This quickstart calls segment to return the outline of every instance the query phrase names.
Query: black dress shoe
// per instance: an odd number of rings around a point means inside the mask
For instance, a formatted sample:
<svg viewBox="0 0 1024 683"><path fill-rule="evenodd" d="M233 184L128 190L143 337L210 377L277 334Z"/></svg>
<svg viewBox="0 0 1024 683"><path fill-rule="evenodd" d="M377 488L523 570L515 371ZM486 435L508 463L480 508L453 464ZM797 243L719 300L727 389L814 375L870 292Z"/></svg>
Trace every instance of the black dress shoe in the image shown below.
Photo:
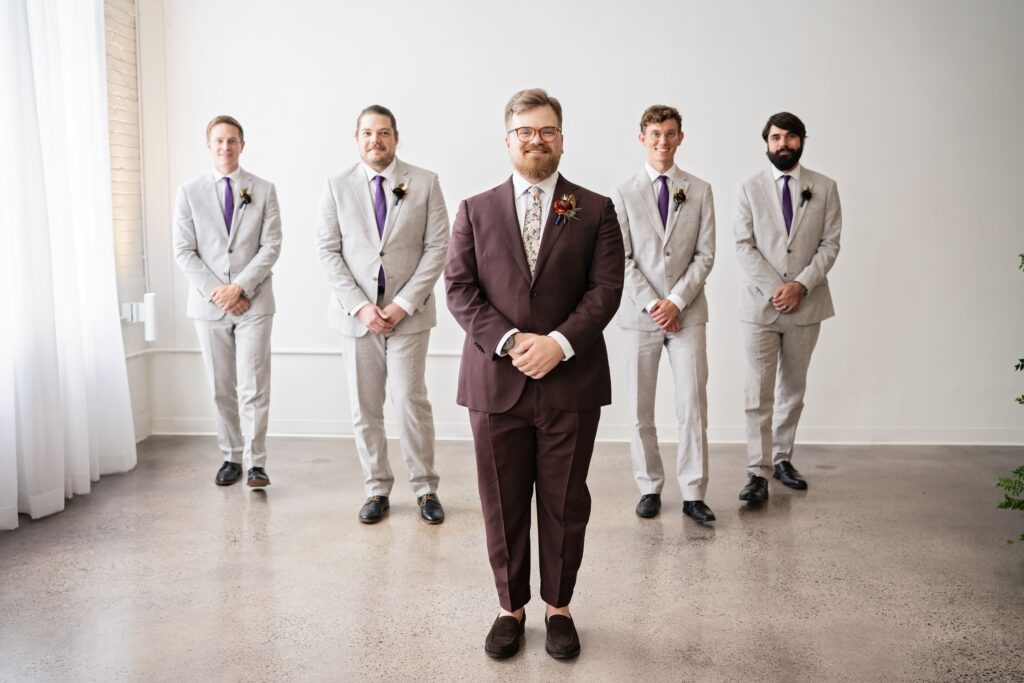
<svg viewBox="0 0 1024 683"><path fill-rule="evenodd" d="M741 491L739 495L739 499L749 502L755 503L764 502L769 498L768 483L766 479L757 475L749 475L749 479L748 483Z"/></svg>
<svg viewBox="0 0 1024 683"><path fill-rule="evenodd" d="M222 486L227 486L236 483L241 476L242 468L240 464L227 461L224 461L221 467L218 471L215 478L215 484Z"/></svg>
<svg viewBox="0 0 1024 683"><path fill-rule="evenodd" d="M710 508L700 499L695 501L684 501L682 510L683 514L701 523L715 521L716 517Z"/></svg>
<svg viewBox="0 0 1024 683"><path fill-rule="evenodd" d="M520 620L513 616L499 616L495 621L486 637L484 649L487 655L496 659L503 659L511 657L519 651L521 639L524 635L525 609Z"/></svg>
<svg viewBox="0 0 1024 683"><path fill-rule="evenodd" d="M774 466L774 478L781 481L782 484L790 488L801 490L806 490L808 486L807 482L788 460L784 460Z"/></svg>
<svg viewBox="0 0 1024 683"><path fill-rule="evenodd" d="M641 498L636 507L635 513L642 518L653 518L660 512L661 503L660 494L644 494Z"/></svg>
<svg viewBox="0 0 1024 683"><path fill-rule="evenodd" d="M251 487L261 487L270 486L271 482L263 467L253 467L248 470L247 485Z"/></svg>
<svg viewBox="0 0 1024 683"><path fill-rule="evenodd" d="M367 524L372 524L380 521L389 509L389 501L387 496L378 496L369 497L360 510L358 516L360 521Z"/></svg>
<svg viewBox="0 0 1024 683"><path fill-rule="evenodd" d="M573 620L569 617L561 615L553 615L545 619L547 630L545 648L549 655L557 659L572 659L580 654L580 644Z"/></svg>
<svg viewBox="0 0 1024 683"><path fill-rule="evenodd" d="M420 514L421 520L427 524L433 525L442 523L445 518L444 510L439 499L435 493L429 493L417 498L417 501L420 508Z"/></svg>

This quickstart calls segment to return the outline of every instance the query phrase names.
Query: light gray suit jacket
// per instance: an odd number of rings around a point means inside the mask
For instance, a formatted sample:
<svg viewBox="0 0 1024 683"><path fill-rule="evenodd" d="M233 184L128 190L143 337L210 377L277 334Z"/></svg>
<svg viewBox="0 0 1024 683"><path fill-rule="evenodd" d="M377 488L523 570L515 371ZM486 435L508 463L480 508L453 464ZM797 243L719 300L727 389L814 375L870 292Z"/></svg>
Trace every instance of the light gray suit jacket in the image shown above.
<svg viewBox="0 0 1024 683"><path fill-rule="evenodd" d="M771 305L770 299L784 282L797 281L809 290L796 313L789 314L793 323L800 325L813 324L833 316L834 312L827 276L839 253L842 218L839 196L835 180L801 166L801 178L790 232L787 236L779 195L771 169L766 169L742 183L738 200L738 214L734 227L738 260L747 281L741 290L740 315L741 321L760 324L772 324L782 314ZM805 201L801 196L803 189L811 191L811 198Z"/></svg>
<svg viewBox="0 0 1024 683"><path fill-rule="evenodd" d="M282 237L280 213L274 185L242 169L238 181L239 190L248 190L251 200L247 205L238 201L233 215L232 228L228 233L218 196L215 173L208 172L178 188L173 219L172 238L176 261L190 282L186 314L191 318L211 321L223 318L227 313L210 301L211 291L221 285L233 283L241 286L250 306L244 317L275 313L275 305L272 287L272 268L279 256Z"/></svg>
<svg viewBox="0 0 1024 683"><path fill-rule="evenodd" d="M669 213L666 227L662 224L650 177L645 168L616 188L612 195L625 246L625 278L624 295L617 316L621 328L651 331L659 330L644 307L654 299L664 299L670 294L676 295L684 305L680 312L681 326L686 327L707 323L708 319L708 306L704 290L705 282L714 264L715 252L715 222L712 190L708 183L674 166L666 175L669 179ZM685 194L685 200L677 209L673 197L680 188Z"/></svg>
<svg viewBox="0 0 1024 683"><path fill-rule="evenodd" d="M332 293L328 307L328 323L331 328L348 336L364 336L368 331L364 324L349 312L362 302L376 303L378 270L383 266L385 277L384 303L391 302L397 295L414 307L395 328L394 334L408 334L422 331L437 325L433 288L443 268L448 246L450 225L446 206L436 174L397 160L396 181L406 185L407 191L401 201L389 196L387 216L383 236L378 235L374 210L366 175L362 162L329 178L323 192L315 230L319 260L327 276Z"/></svg>

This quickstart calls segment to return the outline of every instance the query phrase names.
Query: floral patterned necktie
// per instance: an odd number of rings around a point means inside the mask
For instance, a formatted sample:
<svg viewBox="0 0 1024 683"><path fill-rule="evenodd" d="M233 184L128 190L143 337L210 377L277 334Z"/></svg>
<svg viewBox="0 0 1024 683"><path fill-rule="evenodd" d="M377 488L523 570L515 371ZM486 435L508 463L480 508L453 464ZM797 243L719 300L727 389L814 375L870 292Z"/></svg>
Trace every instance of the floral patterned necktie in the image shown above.
<svg viewBox="0 0 1024 683"><path fill-rule="evenodd" d="M541 239L541 217L542 213L540 201L541 189L535 186L529 189L531 197L526 213L522 233L523 245L531 275L534 275Z"/></svg>

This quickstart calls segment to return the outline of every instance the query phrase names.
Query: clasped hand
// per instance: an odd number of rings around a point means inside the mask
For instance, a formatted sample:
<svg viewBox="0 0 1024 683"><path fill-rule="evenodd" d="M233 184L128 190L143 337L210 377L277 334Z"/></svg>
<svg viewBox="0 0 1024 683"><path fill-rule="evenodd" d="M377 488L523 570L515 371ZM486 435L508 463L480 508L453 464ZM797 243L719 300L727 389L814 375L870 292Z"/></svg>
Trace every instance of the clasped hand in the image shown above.
<svg viewBox="0 0 1024 683"><path fill-rule="evenodd" d="M380 335L391 333L401 320L405 317L406 313L400 306L392 302L381 308L372 304L363 305L355 314L371 333Z"/></svg>
<svg viewBox="0 0 1024 683"><path fill-rule="evenodd" d="M250 307L250 301L244 296L242 288L236 284L228 284L216 287L211 293L211 301L221 309L232 315L240 315L246 312Z"/></svg>
<svg viewBox="0 0 1024 683"><path fill-rule="evenodd" d="M770 300L775 309L784 314L790 314L795 313L799 309L802 298L806 290L802 284L795 281L785 283L778 288Z"/></svg>
<svg viewBox="0 0 1024 683"><path fill-rule="evenodd" d="M659 327L664 333L668 334L678 332L681 328L681 324L679 318L679 309L673 302L668 299L660 299L650 311L651 318Z"/></svg>
<svg viewBox="0 0 1024 683"><path fill-rule="evenodd" d="M546 335L520 332L516 334L516 344L509 352L513 364L520 372L533 379L540 379L547 375L565 356L562 348L555 339Z"/></svg>

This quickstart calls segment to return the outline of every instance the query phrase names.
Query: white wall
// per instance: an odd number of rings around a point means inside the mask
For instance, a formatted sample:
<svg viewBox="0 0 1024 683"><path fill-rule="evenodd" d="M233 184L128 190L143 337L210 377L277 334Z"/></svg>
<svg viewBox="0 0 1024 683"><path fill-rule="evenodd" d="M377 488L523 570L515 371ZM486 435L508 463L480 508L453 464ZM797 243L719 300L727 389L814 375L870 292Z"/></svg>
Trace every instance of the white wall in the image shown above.
<svg viewBox="0 0 1024 683"><path fill-rule="evenodd" d="M1024 443L1023 410L1012 402L1024 383L1011 366L1024 353L1023 276L1015 267L1024 239L1013 199L1021 193L1024 138L1021 130L1024 5L1014 1L688 2L643 5L621 2L514 3L414 2L364 3L140 0L146 200L152 289L160 295L162 336L153 355L153 424L155 432L212 431L212 420L193 329L184 314L185 281L173 266L168 222L175 185L211 168L204 142L205 123L215 114L231 113L246 126L245 168L277 182L286 237L275 277L277 304L271 431L279 433L350 433L348 406L336 341L324 325L327 290L313 251L313 220L324 177L358 160L352 141L355 114L368 103L386 104L397 114L403 159L439 172L452 217L460 199L503 182L511 170L503 145L502 107L510 94L523 87L543 86L564 103L566 152L561 169L570 179L603 193L639 168L645 158L636 138L638 115L651 102L674 104L683 111L686 139L677 161L715 187L719 222L717 263L708 283L711 439L742 440L742 359L735 310L739 277L731 235L737 184L766 165L759 131L768 115L783 108L798 113L809 128L804 164L838 179L845 212L842 251L830 278L838 317L825 323L813 363L800 437L804 441ZM468 436L467 414L453 403L462 332L445 311L431 341L429 384L440 436ZM619 391L602 419L601 438L625 438L628 424ZM670 391L661 391L658 414L664 438L673 437ZM613 357L621 342L613 325L608 334ZM622 387L623 365L614 361L612 378Z"/></svg>

